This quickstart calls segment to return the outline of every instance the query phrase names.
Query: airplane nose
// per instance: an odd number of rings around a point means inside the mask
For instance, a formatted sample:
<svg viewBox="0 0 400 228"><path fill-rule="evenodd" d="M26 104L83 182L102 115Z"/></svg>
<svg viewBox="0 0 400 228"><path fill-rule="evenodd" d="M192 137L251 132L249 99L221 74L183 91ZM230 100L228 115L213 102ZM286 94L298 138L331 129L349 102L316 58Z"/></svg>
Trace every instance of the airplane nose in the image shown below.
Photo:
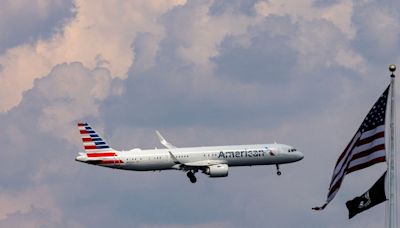
<svg viewBox="0 0 400 228"><path fill-rule="evenodd" d="M303 159L304 157L303 153L302 153L298 151L296 155L296 156L298 160L298 161Z"/></svg>

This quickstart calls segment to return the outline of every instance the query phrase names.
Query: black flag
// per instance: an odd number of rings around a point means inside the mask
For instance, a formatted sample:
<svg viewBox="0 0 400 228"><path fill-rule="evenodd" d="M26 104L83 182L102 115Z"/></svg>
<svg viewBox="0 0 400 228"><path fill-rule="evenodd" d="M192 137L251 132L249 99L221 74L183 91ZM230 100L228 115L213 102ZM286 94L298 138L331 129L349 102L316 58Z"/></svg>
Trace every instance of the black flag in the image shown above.
<svg viewBox="0 0 400 228"><path fill-rule="evenodd" d="M385 193L385 181L386 171L375 184L366 192L362 195L358 197L356 197L352 200L346 202L346 207L348 208L349 214L349 219L350 219L359 213L360 213L378 204L387 200Z"/></svg>

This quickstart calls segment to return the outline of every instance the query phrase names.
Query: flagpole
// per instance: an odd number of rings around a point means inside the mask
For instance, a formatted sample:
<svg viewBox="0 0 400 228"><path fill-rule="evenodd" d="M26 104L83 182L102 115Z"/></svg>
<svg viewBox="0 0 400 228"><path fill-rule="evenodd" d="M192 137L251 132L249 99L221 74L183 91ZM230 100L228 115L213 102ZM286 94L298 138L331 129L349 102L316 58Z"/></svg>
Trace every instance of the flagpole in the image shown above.
<svg viewBox="0 0 400 228"><path fill-rule="evenodd" d="M397 228L397 183L396 178L397 180L396 170L395 147L395 133L396 135L395 126L395 77L394 73L396 69L396 65L392 64L388 67L391 73L391 101L390 108L391 106L390 113L390 137L388 159L388 167L389 187L389 191L388 214L386 224L388 228Z"/></svg>

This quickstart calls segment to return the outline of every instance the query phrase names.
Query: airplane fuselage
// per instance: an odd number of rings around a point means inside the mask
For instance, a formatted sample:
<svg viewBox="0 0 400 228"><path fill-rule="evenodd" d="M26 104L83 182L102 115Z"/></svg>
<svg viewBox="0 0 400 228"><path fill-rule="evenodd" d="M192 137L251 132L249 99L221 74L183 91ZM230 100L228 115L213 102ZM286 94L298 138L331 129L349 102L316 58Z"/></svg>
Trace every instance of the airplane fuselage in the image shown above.
<svg viewBox="0 0 400 228"><path fill-rule="evenodd" d="M176 164L171 157L169 151L178 159L180 163L185 163L196 164L197 161L203 165L206 161L210 164L226 164L229 166L244 166L265 165L291 163L303 159L303 154L297 151L289 152L290 147L282 144L254 144L252 145L220 146L208 147L193 147L166 149L151 149L147 150L135 149L128 151L120 151L113 153L108 153L100 154L95 157L85 156L78 156L76 160L90 163L90 161L99 161L97 165L120 169L142 171L176 169Z"/></svg>
<svg viewBox="0 0 400 228"><path fill-rule="evenodd" d="M184 171L187 175L192 183L196 183L196 178L194 174L200 171L210 177L224 177L228 176L229 167L240 166L269 165L276 165L277 169L277 174L280 175L279 164L289 163L298 161L303 158L303 154L290 146L282 144L263 144L243 145L221 146L195 147L188 147L178 148L166 141L158 131L156 132L160 140L160 143L166 147L165 149L149 149L145 150L139 149L135 149L127 151L120 151L113 149L86 123L78 123L78 128L80 132L85 152L81 152L76 158L77 161L95 165L117 169L140 171L163 170L167 170L172 169Z"/></svg>

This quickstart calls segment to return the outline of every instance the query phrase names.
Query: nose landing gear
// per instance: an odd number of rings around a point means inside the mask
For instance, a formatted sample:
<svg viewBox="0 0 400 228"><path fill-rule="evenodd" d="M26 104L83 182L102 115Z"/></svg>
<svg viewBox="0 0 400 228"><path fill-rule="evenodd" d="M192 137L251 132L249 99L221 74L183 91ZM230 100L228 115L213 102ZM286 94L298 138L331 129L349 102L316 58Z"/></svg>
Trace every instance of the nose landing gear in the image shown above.
<svg viewBox="0 0 400 228"><path fill-rule="evenodd" d="M190 171L188 173L187 171L187 176L189 179L191 183L196 183L197 179L194 174L194 172Z"/></svg>
<svg viewBox="0 0 400 228"><path fill-rule="evenodd" d="M279 166L280 165L276 164L277 171L277 175L280 176L282 174L280 170L279 171Z"/></svg>

